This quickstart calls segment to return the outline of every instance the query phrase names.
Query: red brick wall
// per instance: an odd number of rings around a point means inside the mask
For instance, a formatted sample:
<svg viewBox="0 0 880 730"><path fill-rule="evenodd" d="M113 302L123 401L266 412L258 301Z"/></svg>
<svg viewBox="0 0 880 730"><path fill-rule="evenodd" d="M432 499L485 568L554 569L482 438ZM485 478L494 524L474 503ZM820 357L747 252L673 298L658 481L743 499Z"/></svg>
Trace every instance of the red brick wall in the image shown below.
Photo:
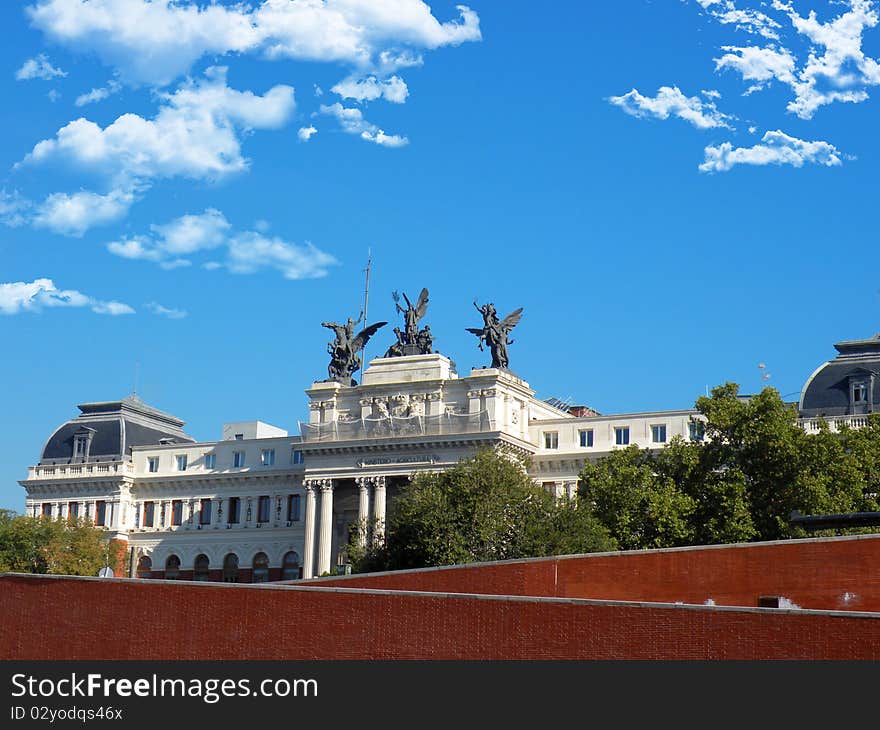
<svg viewBox="0 0 880 730"><path fill-rule="evenodd" d="M0 575L0 658L11 659L655 659L880 659L880 615L699 607L619 605L555 599L437 595L297 587L255 586L134 580Z"/></svg>
<svg viewBox="0 0 880 730"><path fill-rule="evenodd" d="M621 552L613 554L507 562L474 566L319 579L311 585L523 595L702 604L709 598L719 605L756 606L759 595L781 595L802 608L880 611L880 536L803 540L656 551Z"/></svg>

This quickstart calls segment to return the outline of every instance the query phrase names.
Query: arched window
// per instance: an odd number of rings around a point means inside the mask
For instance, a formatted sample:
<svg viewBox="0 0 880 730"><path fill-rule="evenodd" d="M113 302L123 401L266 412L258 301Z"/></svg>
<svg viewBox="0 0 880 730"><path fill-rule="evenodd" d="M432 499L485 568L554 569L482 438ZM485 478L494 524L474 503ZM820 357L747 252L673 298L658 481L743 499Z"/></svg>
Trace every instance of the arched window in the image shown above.
<svg viewBox="0 0 880 730"><path fill-rule="evenodd" d="M173 554L167 558L165 566L165 579L174 580L179 579L180 575L180 559L177 555Z"/></svg>
<svg viewBox="0 0 880 730"><path fill-rule="evenodd" d="M252 582L257 583L268 582L269 578L269 562L268 557L265 553L261 552L254 555L253 563Z"/></svg>
<svg viewBox="0 0 880 730"><path fill-rule="evenodd" d="M137 578L148 579L152 577L152 559L148 556L144 555L139 558L137 568Z"/></svg>
<svg viewBox="0 0 880 730"><path fill-rule="evenodd" d="M223 566L223 581L233 583L238 582L238 571L239 563L238 556L233 553L228 553L224 559Z"/></svg>
<svg viewBox="0 0 880 730"><path fill-rule="evenodd" d="M206 581L210 580L209 571L209 558L203 554L199 554L194 561L194 568L193 579L197 581Z"/></svg>
<svg viewBox="0 0 880 730"><path fill-rule="evenodd" d="M300 559L298 555L295 551L290 551L284 555L282 565L282 580L295 580L300 578Z"/></svg>

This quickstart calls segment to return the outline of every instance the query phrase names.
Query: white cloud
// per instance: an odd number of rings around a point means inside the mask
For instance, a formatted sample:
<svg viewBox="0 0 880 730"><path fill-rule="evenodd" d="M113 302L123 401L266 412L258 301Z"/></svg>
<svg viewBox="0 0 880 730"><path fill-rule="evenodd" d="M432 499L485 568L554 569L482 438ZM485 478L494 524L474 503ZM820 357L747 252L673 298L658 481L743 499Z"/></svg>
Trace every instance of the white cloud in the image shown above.
<svg viewBox="0 0 880 730"><path fill-rule="evenodd" d="M722 127L732 129L727 121L731 117L718 111L714 103L702 100L698 97L687 97L676 87L662 86L658 91L657 97L645 97L634 88L625 95L608 98L610 103L619 107L629 114L641 118L650 116L664 120L674 116L689 122L697 128L704 129Z"/></svg>
<svg viewBox="0 0 880 730"><path fill-rule="evenodd" d="M267 268L279 270L289 279L313 278L326 275L328 267L338 263L335 258L311 244L299 245L287 242L278 237L264 236L269 224L256 226L262 230L233 232L229 223L220 211L209 209L202 214L182 216L166 224L151 226L151 235L130 237L108 243L107 248L111 253L124 258L151 261L166 269L191 265L192 260L179 258L181 254L190 255L223 249L225 261L212 260L203 263L202 267L210 270L224 267L235 273L251 273Z"/></svg>
<svg viewBox="0 0 880 730"><path fill-rule="evenodd" d="M0 222L9 227L18 227L27 223L30 219L31 211L33 207L33 202L25 198L16 190L11 193L7 193L5 189L0 191Z"/></svg>
<svg viewBox="0 0 880 730"><path fill-rule="evenodd" d="M867 100L869 87L880 85L880 63L864 53L862 47L865 30L878 26L880 19L873 0L841 0L846 10L825 23L821 22L812 9L805 18L795 10L792 2L773 0L771 9L786 16L795 34L804 38L810 45L806 61L800 64L794 54L780 44L771 44L764 47L750 46L745 47L725 46L726 54L716 60L716 70L731 69L740 73L745 81L754 81L745 94L761 90L773 79L789 86L795 96L787 105L787 110L804 119L811 119L820 107L836 102L857 103ZM697 0L704 8L714 8L723 4L719 1ZM774 31L773 35L761 34L778 41L780 36ZM782 28L778 23L773 28Z"/></svg>
<svg viewBox="0 0 880 730"><path fill-rule="evenodd" d="M801 118L810 119L818 108L836 101L860 103L869 97L864 87L880 84L880 63L865 55L862 49L862 36L866 28L876 27L880 19L871 0L848 0L849 10L826 23L819 22L813 10L805 19L793 9L792 4L773 0L774 9L785 12L798 33L807 37L813 45L806 64L800 71L798 83L793 85L796 97L786 108ZM820 56L818 48L825 48Z"/></svg>
<svg viewBox="0 0 880 730"><path fill-rule="evenodd" d="M770 46L761 48L757 47L743 47L725 46L721 49L727 52L719 58L714 59L716 64L716 70L732 69L740 74L744 80L757 82L747 93L761 89L770 81L775 79L785 84L791 85L797 83L795 75L796 60L787 49Z"/></svg>
<svg viewBox="0 0 880 730"><path fill-rule="evenodd" d="M303 127L299 129L297 135L300 141L309 141L312 136L317 133L318 130L313 126L309 126L307 127Z"/></svg>
<svg viewBox="0 0 880 730"><path fill-rule="evenodd" d="M148 310L157 315L166 317L170 319L181 319L189 315L187 311L175 308L168 308L156 302L149 302L146 306Z"/></svg>
<svg viewBox="0 0 880 730"><path fill-rule="evenodd" d="M396 75L382 81L371 75L364 78L349 77L333 86L331 91L344 98L350 98L359 101L367 101L382 98L390 102L403 104L408 96L408 88L405 82Z"/></svg>
<svg viewBox="0 0 880 730"><path fill-rule="evenodd" d="M94 88L89 92L79 95L75 100L75 105L78 107L103 100L114 94L118 93L121 89L121 85L118 81L110 80L105 87Z"/></svg>
<svg viewBox="0 0 880 730"><path fill-rule="evenodd" d="M701 93L708 98L717 100L717 99L721 98L721 93L716 90L701 90Z"/></svg>
<svg viewBox="0 0 880 730"><path fill-rule="evenodd" d="M732 0L696 0L696 2L716 20L723 25L734 25L737 29L775 40L779 38L777 30L782 26L773 19L760 11L749 9L743 10L737 8Z"/></svg>
<svg viewBox="0 0 880 730"><path fill-rule="evenodd" d="M47 55L42 53L33 58L26 60L20 69L16 72L15 77L18 80L23 80L38 79L49 80L59 77L66 77L67 73L60 69L53 66L49 60Z"/></svg>
<svg viewBox="0 0 880 730"><path fill-rule="evenodd" d="M206 71L206 77L196 82L189 81L170 94L162 94L164 104L151 121L134 114L124 114L104 128L84 118L76 119L60 129L54 138L40 141L20 164L64 160L84 168L103 172L118 183L161 177L181 176L196 179L218 179L247 168L248 162L241 154L239 131L253 129L276 129L288 121L295 107L293 87L283 85L274 86L262 96L229 88L226 84L226 68L212 67Z"/></svg>
<svg viewBox="0 0 880 730"><path fill-rule="evenodd" d="M160 247L164 252L174 255L188 254L217 247L224 243L227 232L231 226L221 212L215 209L207 209L202 215L184 215L164 225L151 224L151 229L156 235Z"/></svg>
<svg viewBox="0 0 880 730"><path fill-rule="evenodd" d="M250 16L239 6L228 7L212 4L202 7L190 2L174 3L167 0L42 0L27 8L32 24L56 42L78 51L93 51L106 63L118 68L125 80L163 85L186 73L193 63L204 55L249 51L259 43L259 36Z"/></svg>
<svg viewBox="0 0 880 730"><path fill-rule="evenodd" d="M104 301L95 299L75 290L59 290L51 279L43 278L28 282L20 282L0 283L0 313L10 315L25 311L39 311L45 307L89 307L94 313L112 315L132 314L135 310L127 304L115 301Z"/></svg>
<svg viewBox="0 0 880 730"><path fill-rule="evenodd" d="M350 134L355 134L368 141L387 147L400 147L408 144L408 140L405 136L389 135L375 125L364 119L361 110L357 108L346 108L337 102L332 105L320 105L320 113L333 116L338 119L343 130Z"/></svg>
<svg viewBox="0 0 880 730"><path fill-rule="evenodd" d="M736 165L743 164L761 166L770 164L779 165L791 165L798 168L807 163L828 166L841 166L841 154L835 146L823 141L804 141L777 130L765 132L760 144L745 148L734 148L731 143L725 142L718 146L706 146L704 162L698 168L703 172L718 172L727 171Z"/></svg>
<svg viewBox="0 0 880 730"><path fill-rule="evenodd" d="M31 221L34 226L51 230L57 233L80 237L87 230L93 226L112 222L120 219L126 215L134 199L134 193L124 190L114 190L104 196L90 191L80 191L72 194L62 193L52 193L36 209Z"/></svg>
<svg viewBox="0 0 880 730"><path fill-rule="evenodd" d="M262 268L273 268L281 271L285 278L293 280L308 278L319 278L325 276L329 267L338 263L334 257L320 250L309 242L304 245L291 244L277 237L269 238L253 230L236 235L229 240L228 259L226 265L231 272L245 274L254 272Z"/></svg>
<svg viewBox="0 0 880 730"><path fill-rule="evenodd" d="M52 103L55 103L61 96L60 92L55 89L51 89L47 92L47 96Z"/></svg>
<svg viewBox="0 0 880 730"><path fill-rule="evenodd" d="M200 6L192 2L161 0L40 0L27 9L33 24L58 43L77 50L90 50L120 70L126 80L162 85L187 72L196 60L207 55L260 52L268 57L318 61L341 62L365 68L381 63L382 52L404 59L413 57L398 49L414 48L429 49L481 40L478 15L464 5L457 6L459 19L441 23L422 0L266 0L258 6L209 4Z"/></svg>

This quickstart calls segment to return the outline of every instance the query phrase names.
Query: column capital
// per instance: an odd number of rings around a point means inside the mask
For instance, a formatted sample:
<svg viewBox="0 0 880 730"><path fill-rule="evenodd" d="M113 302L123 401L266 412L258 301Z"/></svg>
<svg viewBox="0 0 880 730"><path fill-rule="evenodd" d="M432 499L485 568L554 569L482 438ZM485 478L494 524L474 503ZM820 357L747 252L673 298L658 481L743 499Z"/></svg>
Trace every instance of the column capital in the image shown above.
<svg viewBox="0 0 880 730"><path fill-rule="evenodd" d="M385 488L386 484L386 475L379 475L371 477L373 486L377 488Z"/></svg>
<svg viewBox="0 0 880 730"><path fill-rule="evenodd" d="M355 478L355 482L360 490L367 490L371 485L371 477L364 476L360 476Z"/></svg>
<svg viewBox="0 0 880 730"><path fill-rule="evenodd" d="M322 479L318 481L322 493L332 492L334 488L334 480L330 479Z"/></svg>

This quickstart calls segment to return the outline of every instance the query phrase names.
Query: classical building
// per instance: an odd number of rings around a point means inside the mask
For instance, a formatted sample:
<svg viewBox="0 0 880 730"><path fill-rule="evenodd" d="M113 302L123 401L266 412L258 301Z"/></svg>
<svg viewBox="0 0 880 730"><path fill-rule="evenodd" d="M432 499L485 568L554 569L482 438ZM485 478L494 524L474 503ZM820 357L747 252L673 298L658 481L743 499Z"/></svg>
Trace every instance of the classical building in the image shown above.
<svg viewBox="0 0 880 730"><path fill-rule="evenodd" d="M118 402L80 404L80 415L60 426L49 438L38 461L20 483L25 489L27 514L50 517L84 516L129 546L128 570L132 576L255 582L318 576L335 572L350 538L369 540L382 536L387 505L414 473L446 469L482 447L503 445L529 458L532 477L559 496L573 494L584 462L628 445L660 449L674 436L703 439L700 415L693 410L601 415L590 409L537 399L529 384L505 368L476 368L460 378L453 363L441 353L426 352L373 359L356 385L345 376L314 383L307 389L309 417L296 436L262 422L224 423L220 441L196 442L183 431L184 422L131 396ZM859 426L880 406L880 388L874 382L880 370L880 338L836 344L840 356L817 369L806 383L799 405L805 429L817 428L818 418Z"/></svg>

